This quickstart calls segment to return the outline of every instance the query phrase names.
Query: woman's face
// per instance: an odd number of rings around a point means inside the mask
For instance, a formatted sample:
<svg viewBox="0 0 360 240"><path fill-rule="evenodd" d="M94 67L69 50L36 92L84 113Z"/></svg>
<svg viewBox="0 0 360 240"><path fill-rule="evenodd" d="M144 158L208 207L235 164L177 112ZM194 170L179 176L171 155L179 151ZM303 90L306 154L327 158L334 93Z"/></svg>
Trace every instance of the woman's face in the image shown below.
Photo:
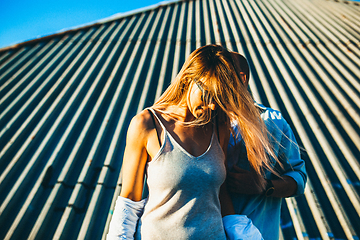
<svg viewBox="0 0 360 240"><path fill-rule="evenodd" d="M188 102L189 109L195 118L197 118L207 110L210 108L213 110L215 109L215 105L210 101L210 104L206 105L204 100L208 98L209 96L209 91L208 91L206 86L203 81L199 80L192 82L189 93L190 93L189 98L189 104Z"/></svg>

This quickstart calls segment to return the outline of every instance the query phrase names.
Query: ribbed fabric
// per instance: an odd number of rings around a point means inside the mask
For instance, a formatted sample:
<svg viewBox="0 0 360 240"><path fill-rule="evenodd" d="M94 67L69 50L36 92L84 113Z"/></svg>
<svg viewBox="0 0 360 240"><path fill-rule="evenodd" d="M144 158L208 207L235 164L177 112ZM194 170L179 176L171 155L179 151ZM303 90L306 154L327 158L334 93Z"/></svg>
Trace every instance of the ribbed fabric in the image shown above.
<svg viewBox="0 0 360 240"><path fill-rule="evenodd" d="M205 153L198 157L194 157L181 147L169 133L156 115L155 110L151 110L163 128L165 139L158 153L154 158L147 166L147 182L149 190L148 201L144 209L144 213L139 222L135 239L141 239L145 240L150 239L155 240L166 239L187 240L212 239L221 240L226 238L223 226L219 200L219 189L225 179L226 173L224 162L225 157L217 138L213 132L211 141L209 146Z"/></svg>

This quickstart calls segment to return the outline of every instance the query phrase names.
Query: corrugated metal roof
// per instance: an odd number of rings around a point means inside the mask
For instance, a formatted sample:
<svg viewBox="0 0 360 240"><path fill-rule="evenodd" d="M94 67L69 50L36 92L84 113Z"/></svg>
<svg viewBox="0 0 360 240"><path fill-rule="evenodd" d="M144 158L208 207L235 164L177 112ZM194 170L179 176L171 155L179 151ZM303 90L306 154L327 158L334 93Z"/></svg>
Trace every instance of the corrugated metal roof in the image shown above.
<svg viewBox="0 0 360 240"><path fill-rule="evenodd" d="M0 207L0 239L100 239L105 237L115 200L120 191L121 181L119 177L128 123L137 112L151 105L172 80L191 51L205 44L219 43L246 56L251 64L252 77L250 87L258 101L281 111L292 127L300 145L307 150L301 153L306 162L309 178L305 195L284 200L281 225L283 239L359 239L360 229L360 135L360 99L359 38L360 6L357 2L314 0L196 0L171 2L87 26L6 48L0 50L1 115Z"/></svg>

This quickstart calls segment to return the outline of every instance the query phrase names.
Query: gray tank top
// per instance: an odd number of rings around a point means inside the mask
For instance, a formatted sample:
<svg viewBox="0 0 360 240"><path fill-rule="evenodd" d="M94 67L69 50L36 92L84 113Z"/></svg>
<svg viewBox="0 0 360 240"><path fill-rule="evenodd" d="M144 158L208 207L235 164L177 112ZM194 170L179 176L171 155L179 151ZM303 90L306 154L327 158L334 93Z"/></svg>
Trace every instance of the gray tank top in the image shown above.
<svg viewBox="0 0 360 240"><path fill-rule="evenodd" d="M217 138L213 132L210 144L207 150L201 156L195 157L182 148L166 129L158 117L153 109L150 109L159 122L164 132L164 141L159 151L152 161L147 164L147 181L149 192L148 200L144 209L144 213L140 219L138 225L135 239L152 240L168 239L185 240L192 240L208 239L225 240L226 236L223 228L219 197L219 189L225 179L226 173L224 162L225 157Z"/></svg>

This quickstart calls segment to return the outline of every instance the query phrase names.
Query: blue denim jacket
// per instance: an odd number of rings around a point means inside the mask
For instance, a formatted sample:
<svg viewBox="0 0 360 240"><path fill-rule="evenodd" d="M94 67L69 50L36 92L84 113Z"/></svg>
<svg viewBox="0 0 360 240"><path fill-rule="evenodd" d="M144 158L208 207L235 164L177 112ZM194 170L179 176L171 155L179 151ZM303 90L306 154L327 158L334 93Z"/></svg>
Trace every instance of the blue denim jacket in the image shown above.
<svg viewBox="0 0 360 240"><path fill-rule="evenodd" d="M283 169L272 161L275 169L279 172L281 176L291 176L297 183L297 190L294 196L303 194L307 178L304 160L300 159L300 153L299 148L293 133L289 125L279 111L256 104L261 111L261 117L264 121L268 130L268 137L273 147L275 153L282 164ZM236 214L242 214L246 215L252 220L254 224L261 232L265 240L279 240L281 198L267 197L263 195L249 195L234 193L230 192ZM235 139L231 137L228 149L228 167L231 172L231 167L235 164L244 169L249 170L249 165L247 158L245 146L243 141L241 141L241 135L237 133L235 148ZM277 177L269 172L266 172L266 179L276 179ZM237 132L237 129L234 124L234 131Z"/></svg>

